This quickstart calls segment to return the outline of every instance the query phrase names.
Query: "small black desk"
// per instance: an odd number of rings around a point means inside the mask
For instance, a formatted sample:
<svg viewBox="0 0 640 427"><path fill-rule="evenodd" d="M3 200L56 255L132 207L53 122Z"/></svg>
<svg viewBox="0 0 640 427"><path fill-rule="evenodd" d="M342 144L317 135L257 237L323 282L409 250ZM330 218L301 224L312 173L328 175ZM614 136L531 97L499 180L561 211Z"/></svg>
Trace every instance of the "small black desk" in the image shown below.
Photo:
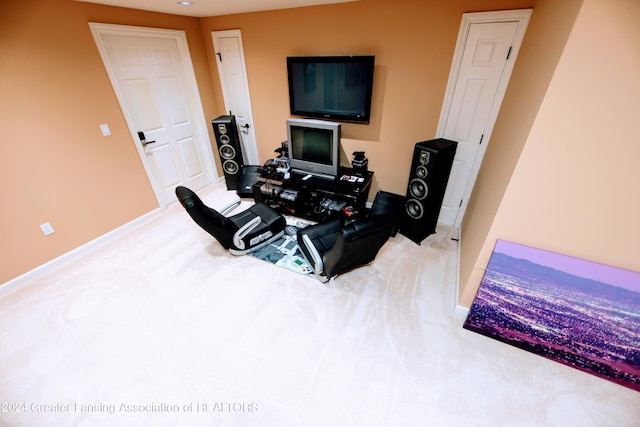
<svg viewBox="0 0 640 427"><path fill-rule="evenodd" d="M304 181L306 174L293 172L289 180L271 180L265 177L260 177L254 186L253 191L255 201L266 203L278 209L281 213L317 221L323 221L333 217L343 216L348 219L351 209L354 215L365 210L374 172L369 171L356 173L350 168L341 167L337 179L326 179L314 176Z"/></svg>

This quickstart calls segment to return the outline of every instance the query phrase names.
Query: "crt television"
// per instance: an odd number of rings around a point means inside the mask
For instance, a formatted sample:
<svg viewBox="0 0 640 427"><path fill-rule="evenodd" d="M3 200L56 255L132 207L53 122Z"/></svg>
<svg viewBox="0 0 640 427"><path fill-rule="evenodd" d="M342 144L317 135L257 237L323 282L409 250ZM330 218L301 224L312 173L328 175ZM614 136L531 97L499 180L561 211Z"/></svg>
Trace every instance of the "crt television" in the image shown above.
<svg viewBox="0 0 640 427"><path fill-rule="evenodd" d="M339 153L341 125L339 123L312 119L294 119L287 119L288 155L291 169L295 172L314 175L322 178L333 179L337 178L339 167Z"/></svg>
<svg viewBox="0 0 640 427"><path fill-rule="evenodd" d="M311 56L309 57L287 57L287 66L291 115L357 123L369 123L370 116L375 56Z"/></svg>

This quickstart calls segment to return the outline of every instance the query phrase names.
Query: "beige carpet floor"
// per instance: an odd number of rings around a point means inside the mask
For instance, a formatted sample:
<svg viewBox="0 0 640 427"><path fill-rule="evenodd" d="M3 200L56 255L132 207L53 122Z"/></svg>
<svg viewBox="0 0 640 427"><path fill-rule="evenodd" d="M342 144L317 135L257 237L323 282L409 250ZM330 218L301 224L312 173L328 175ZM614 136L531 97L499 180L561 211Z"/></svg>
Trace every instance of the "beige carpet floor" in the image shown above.
<svg viewBox="0 0 640 427"><path fill-rule="evenodd" d="M457 242L450 240L456 231L443 225L419 246L400 235L389 240L373 264L342 275L326 286L311 276L304 276L248 256L234 257L197 226L177 203L132 229L0 287L0 426L589 426L640 426L640 393L462 329L466 311L455 307ZM198 192L209 206L221 208L236 196L219 183Z"/></svg>

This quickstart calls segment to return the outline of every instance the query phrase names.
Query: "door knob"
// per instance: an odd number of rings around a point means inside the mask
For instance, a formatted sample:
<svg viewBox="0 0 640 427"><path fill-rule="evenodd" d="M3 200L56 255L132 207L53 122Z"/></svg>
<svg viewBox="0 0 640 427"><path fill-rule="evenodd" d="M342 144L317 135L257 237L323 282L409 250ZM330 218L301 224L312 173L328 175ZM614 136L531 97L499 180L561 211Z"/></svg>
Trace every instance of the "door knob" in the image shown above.
<svg viewBox="0 0 640 427"><path fill-rule="evenodd" d="M244 124L246 125L240 126L241 128L241 132L244 134L248 134L248 133L250 126L249 124Z"/></svg>
<svg viewBox="0 0 640 427"><path fill-rule="evenodd" d="M143 146L143 147L149 144L154 143L157 141L147 141L145 136L144 133L145 132L138 132L138 136Z"/></svg>

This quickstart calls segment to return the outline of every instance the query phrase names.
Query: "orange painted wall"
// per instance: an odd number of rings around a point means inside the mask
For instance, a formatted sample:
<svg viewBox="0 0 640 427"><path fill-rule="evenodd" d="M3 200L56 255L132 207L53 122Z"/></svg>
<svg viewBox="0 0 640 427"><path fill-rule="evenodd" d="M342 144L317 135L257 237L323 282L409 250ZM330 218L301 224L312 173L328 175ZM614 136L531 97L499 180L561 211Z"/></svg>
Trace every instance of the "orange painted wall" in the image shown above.
<svg viewBox="0 0 640 427"><path fill-rule="evenodd" d="M467 280L462 282L461 302L467 306L472 301L496 240L503 239L633 271L640 271L640 199L638 195L640 146L637 135L637 119L640 115L640 29L640 3L633 0L584 0L518 160L477 255L473 260L473 268ZM467 223L469 228L476 229L476 214Z"/></svg>
<svg viewBox="0 0 640 427"><path fill-rule="evenodd" d="M25 0L0 3L0 47L3 54L0 70L0 177L4 183L13 183L0 189L6 207L2 212L0 282L9 280L88 242L158 207L132 141L90 32L88 21L185 30L207 119L225 112L212 49L211 31L240 28L243 34L260 160L273 156L273 150L285 137L284 121L289 116L285 64L286 55L327 54L376 54L377 63L371 125L344 125L344 160L348 162L354 150L365 150L376 173L376 188L404 194L413 144L434 137L462 12L532 7L539 0L496 0L412 1L361 0L353 3L198 19L63 0ZM45 238L38 225L49 221L57 232ZM98 125L108 122L113 136L102 137Z"/></svg>
<svg viewBox="0 0 640 427"><path fill-rule="evenodd" d="M260 160L273 156L273 151L286 136L285 121L290 116L285 57L299 55L375 55L376 61L372 107L372 119L369 125L343 124L342 164L349 164L353 151L366 151L370 169L375 171L373 194L377 188L405 195L413 149L416 142L432 139L435 135L461 19L464 12L523 8L534 6L535 0L506 1L494 0L480 2L465 0L450 1L378 0L363 0L349 3L207 18L202 21L203 35L212 46L208 53L212 71L216 67L211 40L211 30L241 29L243 39Z"/></svg>
<svg viewBox="0 0 640 427"><path fill-rule="evenodd" d="M289 116L285 61L287 55L374 54L377 62L371 125L344 124L344 161L357 149L366 151L378 188L404 194L413 144L435 134L461 16L465 12L534 7L534 12L462 226L461 259L461 304L470 304L496 238L502 238L637 270L638 235L637 154L635 119L638 115L638 39L639 3L631 0L550 0L427 0L362 0L351 3L199 19L95 5L67 0L25 0L0 3L0 170L2 209L0 228L0 283L26 272L155 209L157 205L91 35L88 21L186 30L206 117L211 119L224 112L211 39L211 30L242 29L260 158L264 162L285 137L284 120ZM49 221L57 231L45 238L38 225ZM97 126L108 122L114 135L105 139ZM562 157L549 162L547 156L561 148Z"/></svg>
<svg viewBox="0 0 640 427"><path fill-rule="evenodd" d="M565 45L584 0L568 0L561 2L550 0L540 0L536 5L506 94L469 202L461 228L460 282L464 292L473 298L481 277L470 278L474 270L476 276L484 271L484 267L477 270L476 263L519 158L524 147L558 63L564 51ZM469 296L464 299L464 305L470 305Z"/></svg>
<svg viewBox="0 0 640 427"><path fill-rule="evenodd" d="M0 227L0 284L84 244L155 209L157 203L126 125L88 25L91 21L186 30L204 107L208 117L217 113L198 19L128 10L66 0L21 0L21 2L0 2L0 173L2 209ZM56 232L46 238L38 225L50 221ZM110 126L112 137L102 137L99 127L104 122Z"/></svg>

